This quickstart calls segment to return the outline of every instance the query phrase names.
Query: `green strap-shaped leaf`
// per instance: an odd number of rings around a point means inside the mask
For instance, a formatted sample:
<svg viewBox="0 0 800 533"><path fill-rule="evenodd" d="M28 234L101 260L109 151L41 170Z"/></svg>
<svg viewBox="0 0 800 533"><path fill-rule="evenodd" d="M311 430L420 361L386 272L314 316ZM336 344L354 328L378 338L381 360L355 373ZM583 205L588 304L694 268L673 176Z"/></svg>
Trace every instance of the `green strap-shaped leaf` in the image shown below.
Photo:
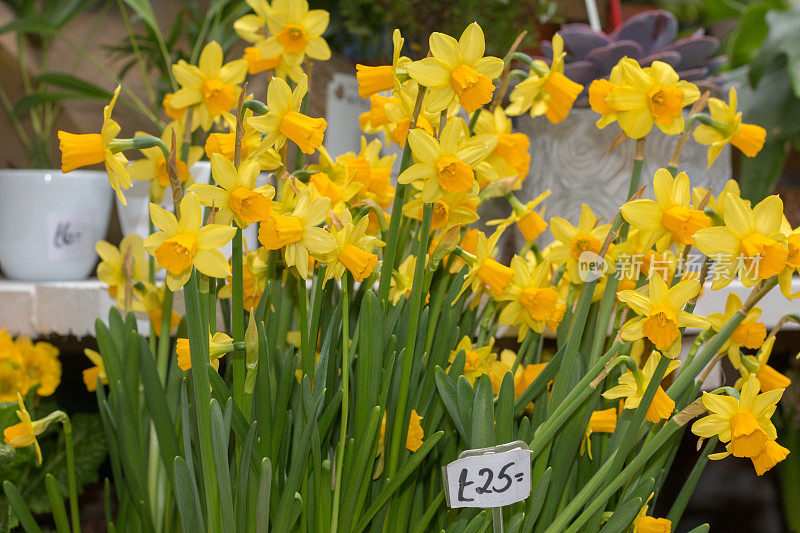
<svg viewBox="0 0 800 533"><path fill-rule="evenodd" d="M70 528L64 503L63 498L54 476L50 473L47 473L45 479L46 488L51 508L51 513L58 533L70 533Z"/></svg>
<svg viewBox="0 0 800 533"><path fill-rule="evenodd" d="M198 491L192 476L190 474L189 468L186 462L182 457L178 456L174 462L175 490L175 495L183 531L204 531L203 520ZM208 490L213 490L213 487L209 487Z"/></svg>
<svg viewBox="0 0 800 533"><path fill-rule="evenodd" d="M28 507L18 489L9 481L4 481L3 488L5 493L13 510L22 526L27 533L41 533L41 530L35 521Z"/></svg>
<svg viewBox="0 0 800 533"><path fill-rule="evenodd" d="M632 523L642 506L642 499L638 497L627 500L618 506L600 531L600 533L614 533L626 530L628 526Z"/></svg>

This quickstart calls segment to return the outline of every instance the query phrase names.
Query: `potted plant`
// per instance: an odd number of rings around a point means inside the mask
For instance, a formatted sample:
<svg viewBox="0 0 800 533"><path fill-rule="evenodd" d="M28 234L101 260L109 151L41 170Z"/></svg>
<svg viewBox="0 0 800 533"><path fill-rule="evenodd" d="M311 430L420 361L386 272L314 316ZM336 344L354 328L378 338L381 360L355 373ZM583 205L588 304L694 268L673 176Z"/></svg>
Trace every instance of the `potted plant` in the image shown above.
<svg viewBox="0 0 800 533"><path fill-rule="evenodd" d="M110 93L68 72L51 70L51 45L66 24L94 2L72 2L57 0L39 3L18 0L9 3L17 18L0 31L13 33L23 96L12 103L10 85L6 80L0 88L0 97L7 120L22 144L27 158L28 168L7 168L0 170L0 268L7 277L26 280L72 280L86 278L95 264L94 242L105 235L111 209L111 196L108 191L106 173L100 170L84 170L65 176L54 159L53 131L66 101L80 99L108 100Z"/></svg>
<svg viewBox="0 0 800 533"><path fill-rule="evenodd" d="M565 24L558 33L563 39L563 75L582 86L575 102L575 109L562 120L549 120L543 116L521 115L517 120L518 128L531 138L531 179L526 180L525 198L533 198L548 189L552 192L548 205L576 220L583 202L591 202L604 217L613 217L619 197L625 194L635 147L633 142L625 142L610 151L621 131L616 123L597 132L595 124L600 116L589 107L589 85L595 80L608 78L612 68L623 57L634 58L644 67L660 60L674 67L681 79L697 83L702 91L711 89L716 97L719 91L710 79L725 58L714 55L719 47L718 39L705 35L701 29L687 37L678 39L678 22L674 15L665 11L655 10L636 15L610 34L591 29L587 24ZM719 190L731 176L730 158L727 151L712 167L707 168L705 147L690 140L683 148L681 163L693 182ZM645 145L645 176L652 176L656 169L668 165L675 145L675 140L654 128ZM544 41L540 47L550 62L553 56L553 45Z"/></svg>

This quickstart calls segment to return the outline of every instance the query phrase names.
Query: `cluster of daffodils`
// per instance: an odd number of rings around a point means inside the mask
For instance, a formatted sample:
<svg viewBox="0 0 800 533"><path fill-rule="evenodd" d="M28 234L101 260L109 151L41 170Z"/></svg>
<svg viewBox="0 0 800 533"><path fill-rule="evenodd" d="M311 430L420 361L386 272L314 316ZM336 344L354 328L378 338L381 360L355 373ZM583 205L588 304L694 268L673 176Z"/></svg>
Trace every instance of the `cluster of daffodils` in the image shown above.
<svg viewBox="0 0 800 533"><path fill-rule="evenodd" d="M60 352L52 345L45 342L32 342L29 338L21 336L14 339L4 328L0 330L0 402L13 402L17 401L18 394L24 396L33 389L38 396L49 396L53 394L61 381L61 363L58 357Z"/></svg>
<svg viewBox="0 0 800 533"><path fill-rule="evenodd" d="M448 449L489 446L484 431L527 439L534 458L562 436L557 425L584 416L571 447L588 463L602 453L609 467L594 474L617 476L646 423L662 444L701 410L711 412L691 427L697 435L727 443L727 454L751 459L759 475L787 457L770 419L789 380L768 365L774 337L759 320L758 300L777 284L792 299L791 278L800 266L800 229L791 229L777 195L751 206L732 180L720 192L691 187L690 178L670 162L652 176L651 200L638 193L644 142L654 125L676 139L677 153L690 133L708 148L709 165L727 143L753 157L764 143L764 129L741 122L734 90L726 103L706 96L658 60L644 69L634 59L622 58L607 80L595 80L587 90L601 129L615 122L637 146L629 197L614 220L602 220L585 204L577 221L544 215L549 192L524 203L517 195L530 170L529 138L513 130L511 116L545 117L554 124L566 119L583 87L565 77L563 41L555 35L552 60L535 60L512 49L504 59L485 55L484 34L474 22L458 38L432 33L427 58L405 57L403 36L395 29L392 65L356 67L360 96L371 101L360 127L378 139L362 138L359 150L332 157L324 148L327 121L307 115L308 65L331 55L323 37L329 15L300 0L247 0L253 12L236 21L235 31L250 44L243 57L226 63L220 45L209 42L194 65L181 61L172 69L179 86L163 103L171 122L161 135L117 139L120 128L110 117L114 101L106 108L101 134L60 134L64 171L104 161L120 200L131 179L150 180L152 233L144 239L128 236L118 248L100 241L98 274L121 309L148 314L162 380L172 364L190 376L194 417L207 485L213 481L208 385L223 405L229 396L236 404L234 432L263 414L259 401L286 402L258 425L285 427L285 438L258 436L274 452L291 438L317 447L315 477L326 472L324 503L336 531L344 486L367 498L372 477L399 475L407 453L428 453L444 430L455 436ZM702 369L726 356L742 376L737 383L697 398ZM732 294L724 312L703 316L693 312L704 292L722 289L737 279L753 292L745 302ZM553 530L564 530L584 503L589 506L576 520L581 524L602 511L578 488L576 499L558 513L552 507ZM94 365L83 375L89 389L109 383L109 355L87 352ZM636 530L669 530L670 520L648 516L649 487L637 504ZM169 336L182 318L172 310L172 293L184 290L188 333L172 351ZM492 197L507 202L508 216L480 224L479 207ZM271 70L264 103L246 93L246 77ZM473 398L514 419L477 429L473 422L487 413ZM210 161L212 182L196 184L189 167L204 154ZM687 328L701 332L683 364L679 358ZM324 398L326 427L318 433L314 418ZM257 244L247 249L242 231L257 227ZM281 426L291 406L290 424L309 418L308 428ZM129 165L123 151L136 149L145 157ZM344 451L347 439L355 439L359 461ZM511 335L516 349L500 349L497 339ZM548 357L544 339L555 337L559 349ZM401 162L387 152L391 143L404 148ZM217 321L217 299L227 300L224 319ZM611 441L620 447L617 459L604 448ZM298 516L283 507L276 521ZM510 69L515 60L526 64L528 72ZM173 198L173 209L157 205L165 197ZM301 489L298 485L285 495L289 503ZM280 477L295 480L285 463ZM207 359L212 372L196 372ZM513 77L521 78L507 96Z"/></svg>

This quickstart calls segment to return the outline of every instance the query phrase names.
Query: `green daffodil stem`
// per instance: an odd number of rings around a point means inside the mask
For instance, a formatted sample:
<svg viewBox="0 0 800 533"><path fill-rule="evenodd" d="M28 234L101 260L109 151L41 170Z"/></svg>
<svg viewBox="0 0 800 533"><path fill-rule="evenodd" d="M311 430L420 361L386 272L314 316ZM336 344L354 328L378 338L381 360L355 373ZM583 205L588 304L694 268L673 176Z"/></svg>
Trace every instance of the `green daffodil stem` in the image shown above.
<svg viewBox="0 0 800 533"><path fill-rule="evenodd" d="M74 451L74 446L71 423L69 417L64 413L61 419L64 432L67 469L71 521L73 533L80 533L81 529L80 522L80 517L78 507L77 486L76 477Z"/></svg>
<svg viewBox="0 0 800 533"><path fill-rule="evenodd" d="M483 108L478 108L473 114L471 118L470 117L469 127L469 131L470 135L474 135L475 126L476 126L479 117L481 113Z"/></svg>
<svg viewBox="0 0 800 533"><path fill-rule="evenodd" d="M243 274L242 229L238 227L233 238L232 251L232 285L231 318L232 330L234 342L244 342L243 288ZM249 406L244 405L244 386L246 373L245 352L237 349L233 353L233 386L234 400L247 418L249 413Z"/></svg>
<svg viewBox="0 0 800 533"><path fill-rule="evenodd" d="M387 303L393 269L397 253L397 246L402 218L402 210L405 191L408 185L398 184L395 193L390 220L379 281L379 298L383 303ZM426 88L420 87L417 95L412 122L409 127L409 132L415 127L421 108ZM412 161L412 154L408 141L406 141L401 161L400 175L410 166Z"/></svg>
<svg viewBox="0 0 800 533"><path fill-rule="evenodd" d="M709 455L715 448L718 442L718 437L716 436L707 441L700 456L697 460L692 470L686 479L680 491L668 513L666 518L673 524L677 524L680 519L699 480L709 460Z"/></svg>
<svg viewBox="0 0 800 533"><path fill-rule="evenodd" d="M164 297L162 307L162 313L160 327L160 333L158 346L157 367L162 384L165 383L167 371L169 366L169 350L171 343L170 335L171 327L171 320L173 300L173 294L166 285L164 288ZM156 326L151 324L151 327Z"/></svg>
<svg viewBox="0 0 800 533"><path fill-rule="evenodd" d="M344 464L345 446L347 435L347 428L349 412L349 373L350 369L349 340L349 275L346 271L342 279L342 303L341 307L342 317L342 387L341 420L339 441L336 454L335 481L331 525L331 533L337 533L341 495L342 476Z"/></svg>
<svg viewBox="0 0 800 533"><path fill-rule="evenodd" d="M401 378L391 435L390 448L387 464L387 476L392 479L396 471L403 443L405 443L408 424L407 404L417 336L419 320L424 300L423 279L425 271L425 263L433 211L433 203L426 203L423 208L422 223L420 229L415 268L410 301L408 320L408 331L402 361L402 369Z"/></svg>

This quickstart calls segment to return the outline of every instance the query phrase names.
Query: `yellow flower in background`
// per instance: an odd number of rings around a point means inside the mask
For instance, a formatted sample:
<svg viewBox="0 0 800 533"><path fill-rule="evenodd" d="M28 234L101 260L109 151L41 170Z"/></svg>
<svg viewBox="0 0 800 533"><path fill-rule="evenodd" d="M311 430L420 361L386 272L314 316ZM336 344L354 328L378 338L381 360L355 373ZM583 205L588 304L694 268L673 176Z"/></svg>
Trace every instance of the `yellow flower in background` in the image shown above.
<svg viewBox="0 0 800 533"><path fill-rule="evenodd" d="M528 78L517 85L510 94L511 103L505 111L510 115L520 115L530 110L530 117L545 115L551 123L555 124L560 122L566 118L577 97L583 91L583 86L570 80L563 74L564 66L563 58L566 54L563 49L563 40L559 34L555 34L552 40L553 60L550 65L538 59L530 69Z"/></svg>
<svg viewBox="0 0 800 533"><path fill-rule="evenodd" d="M388 121L385 132L392 142L401 147L405 147L408 134L411 128L412 118L415 118L414 109L419 87L417 83L412 81L394 91L393 97L386 101L378 101L382 107ZM430 94L426 92L424 96L421 110L415 121L415 129L424 130L432 136L436 135L440 119L440 113L427 112L425 103L429 100ZM382 119L380 108L373 112L371 108L370 116L376 115L378 119Z"/></svg>
<svg viewBox="0 0 800 533"><path fill-rule="evenodd" d="M400 105L400 99L393 97L386 97L376 94L369 96L370 106L370 110L359 115L359 124L362 130L368 133L376 133L391 123L387 110L388 104Z"/></svg>
<svg viewBox="0 0 800 533"><path fill-rule="evenodd" d="M542 216L544 209L541 214L535 210L550 194L550 190L548 189L526 204L512 201L512 212L510 216L504 219L499 219L488 221L486 226L492 226L496 225L500 228L506 228L515 223L527 243L533 242L547 229L548 224Z"/></svg>
<svg viewBox="0 0 800 533"><path fill-rule="evenodd" d="M665 518L658 518L647 515L649 505L648 505L653 496L652 492L647 501L634 520L633 525L633 533L672 533L672 525L671 521Z"/></svg>
<svg viewBox="0 0 800 533"><path fill-rule="evenodd" d="M126 285L129 280L132 284L148 278L149 269L142 237L135 233L126 236L121 240L119 249L106 241L98 241L95 245L95 249L101 260L97 268L97 278L108 285L109 296L116 299L118 307L125 308L125 295ZM128 277L127 268L130 268L130 281ZM126 266L126 261L129 261L129 266Z"/></svg>
<svg viewBox="0 0 800 533"><path fill-rule="evenodd" d="M176 108L171 105L172 99L175 93L166 93L162 101L162 106L164 109L166 115L174 121L182 121L183 117L185 116L186 108Z"/></svg>
<svg viewBox="0 0 800 533"><path fill-rule="evenodd" d="M99 134L74 134L58 130L58 136L60 143L59 147L62 154L62 172L67 173L78 168L104 162L111 187L115 190L118 198L123 205L128 205L122 190L131 188L131 178L126 167L128 160L121 152L115 154L111 148L111 144L122 129L117 122L110 118L120 91L120 85L115 90L110 103L104 107L103 118L103 123Z"/></svg>
<svg viewBox="0 0 800 533"><path fill-rule="evenodd" d="M428 111L437 112L447 109L457 103L468 113L472 113L485 104L491 102L494 89L492 81L500 75L504 67L503 60L496 57L488 56L484 57L485 47L484 33L478 24L473 22L464 31L458 41L451 37L442 33L435 32L431 34L429 41L431 57L409 63L405 67L409 76L420 84L428 88L430 93L425 105Z"/></svg>
<svg viewBox="0 0 800 533"><path fill-rule="evenodd" d="M712 165L725 145L729 143L741 150L748 157L755 157L763 146L766 136L766 130L760 126L741 123L742 112L737 110L737 91L732 87L729 92L729 103L716 98L710 98L707 103L712 120L716 122L712 125L701 124L693 132L694 140L701 144L709 146L708 155L708 168Z"/></svg>
<svg viewBox="0 0 800 533"><path fill-rule="evenodd" d="M241 89L238 84L244 81L247 73L247 63L242 59L236 60L223 64L223 53L219 44L213 41L205 46L201 53L197 67L181 60L172 67L173 73L181 88L173 96L170 102L171 106L178 109L192 107L193 111L191 129L193 131L200 127L204 130L210 130L216 121L235 107L238 101Z"/></svg>
<svg viewBox="0 0 800 533"><path fill-rule="evenodd" d="M693 236L698 230L711 225L711 220L703 211L693 208L690 202L691 185L685 172L681 172L674 179L667 169L662 168L656 171L653 182L655 200L639 199L627 202L621 208L621 213L631 226L645 233L647 237L642 244L645 251L655 244L656 250L661 252L669 248L672 242L688 245L694 244Z"/></svg>
<svg viewBox="0 0 800 533"><path fill-rule="evenodd" d="M244 40L254 44L260 43L266 39L266 34L267 30L266 26L267 18L271 10L270 6L266 0L244 0L247 4L254 12L246 14L236 20L233 25L234 31Z"/></svg>
<svg viewBox="0 0 800 533"><path fill-rule="evenodd" d="M324 118L312 118L299 112L304 98L308 89L308 77L304 74L293 91L286 82L279 78L273 78L270 82L267 94L268 113L248 120L249 124L258 131L266 134L262 140L264 144L280 149L285 143L287 138L295 143L305 154L313 154L315 150L321 146L327 124Z"/></svg>
<svg viewBox="0 0 800 533"><path fill-rule="evenodd" d="M791 379L776 370L768 364L769 359L775 342L776 336L771 336L766 339L761 346L757 356L741 355L741 363L738 368L742 375L733 387L739 390L751 375L755 375L760 385L760 392L766 392L778 389L782 390L788 388L791 383Z"/></svg>
<svg viewBox="0 0 800 533"><path fill-rule="evenodd" d="M422 419L414 409L411 410L406 442L406 449L412 452L416 452L423 443L424 432L420 422Z"/></svg>
<svg viewBox="0 0 800 533"><path fill-rule="evenodd" d="M219 359L234 349L233 339L225 333L218 332L213 335L209 335L209 344L210 364L215 370L219 370ZM186 371L192 368L190 347L188 338L178 338L176 344L177 364L182 371Z"/></svg>
<svg viewBox="0 0 800 533"><path fill-rule="evenodd" d="M491 134L497 138L497 143L493 151L487 156L486 161L494 167L500 179L511 178L517 178L519 186L529 174L531 157L529 152L530 140L526 134L512 132L512 122L499 105L491 113L487 111L481 112L475 125L474 132L478 134Z"/></svg>
<svg viewBox="0 0 800 533"><path fill-rule="evenodd" d="M565 305L554 288L550 287L550 278L551 266L547 260L537 265L533 258L527 260L519 256L513 256L511 263L511 268L513 272L512 280L499 299L508 302L499 315L498 320L499 324L519 327L518 338L523 340L529 329L541 334L546 327L553 325L553 318L558 323L564 312Z"/></svg>
<svg viewBox="0 0 800 533"><path fill-rule="evenodd" d="M127 169L132 179L142 181L150 181L150 199L159 204L163 199L165 190L171 187L165 156L159 147L153 147L140 150L144 158L133 162ZM189 148L187 161L182 161L182 151L180 147L176 152L176 169L180 183L191 182L190 166L202 158L203 148L193 146ZM183 135L183 126L177 122L172 122L165 129L161 136L161 140L165 143L168 149L172 150L172 143L173 133L180 146ZM143 133L138 131L137 135Z"/></svg>
<svg viewBox="0 0 800 533"><path fill-rule="evenodd" d="M718 215L712 221L714 226L723 224L726 201L728 195L741 199L740 188L738 182L733 179L729 179L724 186L717 197L715 198L713 194L708 195L709 198L704 210L709 210ZM692 188L692 204L699 206L709 192L706 188L699 187ZM745 200L745 204L749 205L749 201Z"/></svg>
<svg viewBox="0 0 800 533"><path fill-rule="evenodd" d="M92 362L94 366L85 369L82 373L82 377L87 390L87 391L92 392L96 391L99 377L101 385L108 385L108 380L101 354L97 351L86 348L84 351L85 356Z"/></svg>
<svg viewBox="0 0 800 533"><path fill-rule="evenodd" d="M267 250L261 247L259 249L246 253L243 264L243 297L242 306L244 310L251 311L257 306L260 300L267 281ZM227 299L231 298L232 292L232 275L226 279L226 284L217 292L217 297L221 299Z"/></svg>
<svg viewBox="0 0 800 533"><path fill-rule="evenodd" d="M165 292L167 289L166 285L156 286L146 281L140 281L134 286L133 291L137 300L134 302L133 309L138 312L144 312L148 314L152 330L158 337L161 333L161 324L163 313L163 304ZM181 318L177 312L171 310L169 331L173 330L179 325Z"/></svg>
<svg viewBox="0 0 800 533"><path fill-rule="evenodd" d="M653 351L647 360L642 370L635 373L628 369L619 377L618 385L601 394L604 398L612 400L625 397L624 409L634 409L638 407L651 379L653 379L661 355L657 351ZM659 385L644 417L649 421L655 423L670 417L676 404ZM671 360L666 369L665 376L674 371L680 364L680 360Z"/></svg>
<svg viewBox="0 0 800 533"><path fill-rule="evenodd" d="M320 260L327 263L325 282L331 279L340 279L346 270L350 272L356 282L362 282L373 273L378 263L378 256L371 251L376 247L383 246L383 242L375 237L366 234L369 221L368 217L364 216L354 226L352 216L348 210L344 210L340 215L333 215L341 225L339 230L335 221L330 233L336 242L335 249L321 257Z"/></svg>
<svg viewBox="0 0 800 533"><path fill-rule="evenodd" d="M329 198L331 202L331 209L337 212L344 208L348 205L363 186L362 184L353 182L345 173L334 173L336 180L332 179L330 175L324 171L313 173L309 178L309 186L317 195ZM337 174L341 174L341 179L339 177Z"/></svg>
<svg viewBox="0 0 800 533"><path fill-rule="evenodd" d="M724 219L725 225L706 228L697 231L695 235L695 246L702 252L716 261L713 274L712 289L717 290L728 285L737 274L743 285L749 287L754 285L759 281L779 274L784 270L789 253L784 243L786 238L781 232L783 213L783 203L777 195L769 196L753 208L740 198L728 194L725 202Z"/></svg>
<svg viewBox="0 0 800 533"><path fill-rule="evenodd" d="M792 278L795 272L800 271L800 228L788 232L786 236L787 249L787 255L786 266L783 271L779 274L779 283L781 291L787 299L794 299L800 297L800 291L792 293Z"/></svg>
<svg viewBox="0 0 800 533"><path fill-rule="evenodd" d="M253 116L253 112L249 109L244 112L245 127L241 147L241 160L246 161L252 159L257 160L261 170L271 170L279 168L282 164L279 154L266 143L261 143L261 134L249 124L249 119ZM210 160L214 153L220 153L232 162L235 158L236 119L231 123L231 131L227 133L214 132L208 136L205 145L205 152Z"/></svg>
<svg viewBox="0 0 800 533"><path fill-rule="evenodd" d="M596 255L600 252L604 241L611 227L610 224L597 225L598 220L589 206L583 203L578 225L574 226L561 217L554 217L550 219L550 230L556 240L547 250L546 257L555 264L566 264L567 273L572 283L578 283L580 279L578 268L578 262L586 251Z"/></svg>
<svg viewBox="0 0 800 533"><path fill-rule="evenodd" d="M0 353L0 402L11 402L15 400L18 393L26 394L29 389L31 384L25 371L24 363L18 350L14 344L9 348L4 348Z"/></svg>
<svg viewBox="0 0 800 533"><path fill-rule="evenodd" d="M19 352L21 364L27 377L28 386L38 386L35 393L39 396L48 396L53 394L61 381L62 367L58 358L59 350L49 343L43 342L33 343L28 337L19 337L16 341L16 345Z"/></svg>
<svg viewBox="0 0 800 533"><path fill-rule="evenodd" d="M473 386L476 379L481 375L485 373L490 373L493 365L496 361L496 357L492 352L494 339L491 340L489 345L479 347L475 347L468 336L465 335L450 354L449 361L452 364L459 352L463 350L465 353L465 360L464 369L462 374Z"/></svg>
<svg viewBox="0 0 800 533"><path fill-rule="evenodd" d="M504 292L511 282L514 272L512 268L501 264L493 258L497 243L503 231L499 230L487 238L483 232L478 231L476 245L475 260L471 265L462 285L461 294L469 287L473 293L479 293L487 286L492 295L497 298Z"/></svg>
<svg viewBox="0 0 800 533"><path fill-rule="evenodd" d="M311 59L324 61L330 59L331 53L327 43L321 36L328 27L329 15L327 11L319 9L310 10L306 0L274 0L266 15L266 25L271 35L262 41L255 43L263 56L268 57L283 55L288 57L292 62L300 63L306 55Z"/></svg>
<svg viewBox="0 0 800 533"><path fill-rule="evenodd" d="M380 92L389 91L395 88L396 77L398 68L402 68L411 61L409 58L400 56L404 41L398 28L393 31L393 58L392 65L370 66L356 64L356 74L358 85L359 96L363 99L375 95Z"/></svg>
<svg viewBox="0 0 800 533"><path fill-rule="evenodd" d="M162 230L146 238L143 246L156 260L159 265L167 270L167 285L172 292L180 289L188 280L194 267L205 275L218 278L224 278L230 274L230 268L224 256L218 249L230 241L236 231L234 227L215 224L202 225L202 207L195 193L189 192L182 200L180 206L180 220L156 204L150 203L150 214L154 225Z"/></svg>
<svg viewBox="0 0 800 533"><path fill-rule="evenodd" d="M229 225L232 219L242 230L254 223L267 220L270 216L272 199L275 193L274 188L268 184L256 187L256 180L260 171L260 164L255 160L250 160L242 163L238 169L234 166L232 162L221 154L215 153L211 158L212 177L218 186L206 184L194 184L188 190L197 194L198 201L205 206L212 206L219 209L215 214L214 220L216 224Z"/></svg>
<svg viewBox="0 0 800 533"><path fill-rule="evenodd" d="M422 129L415 129L408 134L408 141L416 162L398 177L398 183L405 184L423 180L422 193L424 202L429 203L439 198L446 193L465 193L476 194L478 186L475 177L475 168L495 147L496 139L489 135L474 136L469 138L464 121L458 117L447 121L438 141Z"/></svg>
<svg viewBox="0 0 800 533"><path fill-rule="evenodd" d="M762 311L760 307L754 306L748 312L744 319L720 348L718 353L726 353L735 369L740 369L740 348L755 349L761 348L767 334L766 326L758 320ZM709 313L708 318L711 328L719 332L724 326L742 306L741 298L735 293L731 292L727 299L724 313Z"/></svg>
<svg viewBox="0 0 800 533"><path fill-rule="evenodd" d="M410 255L399 265L397 270L393 272L391 282L389 296L394 306L403 298L409 299L413 284L413 280L416 264L416 256Z"/></svg>
<svg viewBox="0 0 800 533"><path fill-rule="evenodd" d="M466 226L480 218L477 212L479 201L478 197L463 193L447 193L433 203L433 213L431 223L431 230L446 230L458 224ZM423 208L425 203L420 192L403 206L403 216L421 221L423 216Z"/></svg>
<svg viewBox="0 0 800 533"><path fill-rule="evenodd" d="M392 168L396 155L381 156L382 143L378 138L368 142L362 135L359 153L348 152L336 158L336 164L342 166L347 174L348 182L362 185L356 192L357 199L367 199L375 201L381 208L386 209L391 203L394 197L395 190L391 183Z"/></svg>
<svg viewBox="0 0 800 533"><path fill-rule="evenodd" d="M312 197L309 190L305 189L300 194L293 210L287 214L278 214L273 210L268 220L260 224L259 231L259 241L268 250L282 250L284 259L287 267L295 266L302 277L307 279L309 272L309 257L321 258L333 251L336 245L336 241L333 236L322 228L316 226L326 219L330 206L330 200L325 197Z"/></svg>
<svg viewBox="0 0 800 533"><path fill-rule="evenodd" d="M700 284L695 280L682 280L670 288L658 272L651 275L646 295L636 290L619 291L617 298L640 316L628 320L621 329L622 340L633 341L647 337L666 357L675 358L680 350L680 328L689 327L707 329L710 325L709 319L682 310L688 301L696 296L700 290Z"/></svg>
<svg viewBox="0 0 800 533"><path fill-rule="evenodd" d="M614 433L617 423L617 408L611 408L592 412L589 422L586 428L580 450L582 454L585 448L589 457L593 459L591 448L591 435L594 433Z"/></svg>
<svg viewBox="0 0 800 533"><path fill-rule="evenodd" d="M759 395L760 384L755 376L751 375L743 385L739 398L719 394L703 393L702 402L711 414L695 422L691 428L693 433L703 438L709 438L716 435L723 442L730 442L732 446L725 452L708 456L713 459L720 459L730 454L739 457L755 458L764 452L768 441L776 439L777 433L775 427L770 420L783 393L783 389L775 389Z"/></svg>
<svg viewBox="0 0 800 533"><path fill-rule="evenodd" d="M649 67L643 68L633 59L623 58L612 70L609 82L598 80L593 82L594 90L590 86L590 102L594 110L605 116L598 123L598 127L602 128L615 120L629 137L636 139L644 137L652 128L654 124L667 135L679 134L684 128L682 109L696 101L701 94L694 84L681 80L673 68L665 62L655 61Z"/></svg>

